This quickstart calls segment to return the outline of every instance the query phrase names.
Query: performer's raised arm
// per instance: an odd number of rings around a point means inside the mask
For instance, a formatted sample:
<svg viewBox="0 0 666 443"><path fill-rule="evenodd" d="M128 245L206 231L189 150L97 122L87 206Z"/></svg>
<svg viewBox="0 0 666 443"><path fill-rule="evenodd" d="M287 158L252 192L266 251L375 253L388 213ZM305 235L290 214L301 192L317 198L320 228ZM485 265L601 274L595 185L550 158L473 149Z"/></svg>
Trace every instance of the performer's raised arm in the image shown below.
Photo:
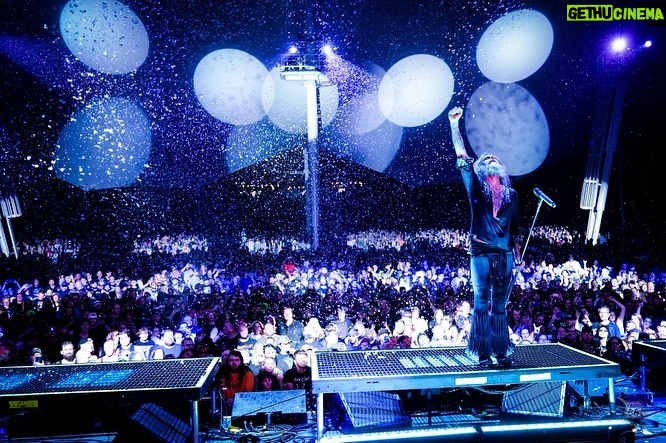
<svg viewBox="0 0 666 443"><path fill-rule="evenodd" d="M458 107L455 107L450 110L448 115L451 128L452 140L456 154L457 158L467 158L469 157L466 150L464 141L460 132L459 127L459 121L462 116L463 112L462 108Z"/></svg>

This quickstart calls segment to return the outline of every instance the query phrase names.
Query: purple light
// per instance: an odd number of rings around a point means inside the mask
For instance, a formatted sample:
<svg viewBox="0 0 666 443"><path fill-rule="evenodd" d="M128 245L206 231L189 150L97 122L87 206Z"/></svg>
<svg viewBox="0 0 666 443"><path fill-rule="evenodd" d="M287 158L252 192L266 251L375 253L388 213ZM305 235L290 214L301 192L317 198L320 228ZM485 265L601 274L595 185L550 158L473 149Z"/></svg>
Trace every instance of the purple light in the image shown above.
<svg viewBox="0 0 666 443"><path fill-rule="evenodd" d="M628 45L627 44L627 40L623 37L619 37L615 39L614 39L611 44L611 48L614 52L618 53L627 49Z"/></svg>
<svg viewBox="0 0 666 443"><path fill-rule="evenodd" d="M647 40L647 42L646 40L643 46L646 48L650 48L652 46L652 42L651 40Z"/></svg>
<svg viewBox="0 0 666 443"><path fill-rule="evenodd" d="M288 49L288 51L290 54L294 54L298 52L298 50L297 46L293 45Z"/></svg>

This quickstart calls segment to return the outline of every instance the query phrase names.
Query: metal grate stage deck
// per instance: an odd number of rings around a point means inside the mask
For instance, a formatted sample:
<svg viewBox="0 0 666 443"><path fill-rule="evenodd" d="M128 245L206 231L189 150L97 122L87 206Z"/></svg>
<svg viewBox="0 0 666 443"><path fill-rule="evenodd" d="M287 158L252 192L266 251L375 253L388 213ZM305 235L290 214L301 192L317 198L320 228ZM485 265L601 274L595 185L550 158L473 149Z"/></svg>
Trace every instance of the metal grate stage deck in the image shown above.
<svg viewBox="0 0 666 443"><path fill-rule="evenodd" d="M518 345L512 356L513 364L506 368L479 366L476 360L466 355L465 347L428 348L337 352L315 352L312 364L314 393L330 393L439 388L481 385L512 384L547 381L566 381L611 378L621 375L620 365L561 344Z"/></svg>
<svg viewBox="0 0 666 443"><path fill-rule="evenodd" d="M640 375L642 393L648 393L648 389L655 391L662 391L666 386L666 382L662 376L666 362L666 340L660 339L655 340L637 340L633 342L632 353L632 360L635 367L639 369Z"/></svg>
<svg viewBox="0 0 666 443"><path fill-rule="evenodd" d="M54 365L38 367L9 367L0 369L0 397L5 401L20 399L28 400L32 398L42 399L46 396L53 396L77 394L109 395L116 394L138 393L146 395L164 392L191 400L199 400L206 393L216 373L219 358L194 358L192 359L170 359L155 361L100 363L65 365Z"/></svg>
<svg viewBox="0 0 666 443"><path fill-rule="evenodd" d="M666 340L638 340L634 341L632 349L638 351L631 355L635 357L646 356L659 360L666 364ZM636 358L635 363L640 364L640 358Z"/></svg>
<svg viewBox="0 0 666 443"><path fill-rule="evenodd" d="M150 402L167 403L171 406L180 405L179 410L188 405L191 427L182 427L192 433L188 441L198 443L198 401L207 395L216 375L220 358L170 359L150 361L55 365L36 367L9 367L0 369L0 418L8 423L8 434L14 437L30 437L42 442L41 436L91 432L103 428L107 433L125 429L132 413L138 406ZM164 416L175 421L168 426L178 427L175 417L164 412ZM143 418L149 417L140 409Z"/></svg>

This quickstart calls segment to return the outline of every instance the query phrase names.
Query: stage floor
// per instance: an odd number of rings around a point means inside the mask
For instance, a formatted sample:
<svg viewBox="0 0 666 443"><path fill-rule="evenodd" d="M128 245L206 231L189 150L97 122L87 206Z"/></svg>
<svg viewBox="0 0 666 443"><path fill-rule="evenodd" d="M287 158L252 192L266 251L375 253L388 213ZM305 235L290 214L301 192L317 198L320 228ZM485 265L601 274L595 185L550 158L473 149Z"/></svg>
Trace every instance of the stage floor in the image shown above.
<svg viewBox="0 0 666 443"><path fill-rule="evenodd" d="M360 392L411 389L427 389L451 387L508 384L548 381L568 381L611 378L621 375L620 368L617 364L561 344L517 345L512 356L513 364L509 367L489 367L479 365L476 360L466 355L464 347L451 347L341 352L315 352L312 364L313 374L313 390L314 394L325 393Z"/></svg>
<svg viewBox="0 0 666 443"><path fill-rule="evenodd" d="M541 345L518 346L513 356L513 365L508 368L480 366L459 347L380 351L316 353L313 363L313 388L318 397L327 397L326 408L331 407L331 398L344 393L387 392L398 393L404 398L413 397L404 403L411 420L410 426L393 429L362 429L350 432L333 426L323 407L307 414L307 423L296 426L277 423L241 429L227 429L210 416L205 399L199 406L199 441L213 443L245 440L254 442L291 441L329 443L414 440L458 442L469 441L556 441L569 443L599 441L666 443L666 392L655 392L644 404L622 397L628 390L622 390L622 382L618 381L616 412L611 411L607 385L623 378L616 364L561 345ZM454 395L469 392L489 392L498 389L512 390L525 386L577 386L581 380L596 381L598 389L592 391L592 406L583 413L580 407L570 414L568 409L562 416L537 416L501 411L480 401L470 400L463 408L446 410L442 405L442 398L448 406L459 404ZM2 435L0 424L0 441L48 442L114 442L115 432L30 437L13 435L8 428ZM434 398L432 408L422 399L431 393ZM7 386L14 396L23 397L27 392L19 393ZM636 440L626 440L627 432Z"/></svg>

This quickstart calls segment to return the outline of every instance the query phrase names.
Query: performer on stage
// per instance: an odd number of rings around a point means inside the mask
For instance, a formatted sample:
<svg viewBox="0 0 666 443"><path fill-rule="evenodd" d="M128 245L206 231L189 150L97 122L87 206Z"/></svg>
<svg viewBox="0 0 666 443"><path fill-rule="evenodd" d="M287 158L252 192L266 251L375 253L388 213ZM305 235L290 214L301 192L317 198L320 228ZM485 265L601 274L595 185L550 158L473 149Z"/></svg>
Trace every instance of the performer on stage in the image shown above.
<svg viewBox="0 0 666 443"><path fill-rule="evenodd" d="M500 366L508 366L512 363L509 356L514 349L510 341L506 305L512 289L514 264L520 263L520 245L522 238L520 233L517 195L511 184L504 163L494 155L486 153L481 155L476 161L469 157L459 129L459 121L464 111L459 107L455 107L449 111L449 119L452 132L452 139L457 158L456 166L460 171L469 198L471 214L470 235L470 259L471 281L474 293L474 302L471 328L467 349L468 354L478 357L480 365L493 365L493 356Z"/></svg>

